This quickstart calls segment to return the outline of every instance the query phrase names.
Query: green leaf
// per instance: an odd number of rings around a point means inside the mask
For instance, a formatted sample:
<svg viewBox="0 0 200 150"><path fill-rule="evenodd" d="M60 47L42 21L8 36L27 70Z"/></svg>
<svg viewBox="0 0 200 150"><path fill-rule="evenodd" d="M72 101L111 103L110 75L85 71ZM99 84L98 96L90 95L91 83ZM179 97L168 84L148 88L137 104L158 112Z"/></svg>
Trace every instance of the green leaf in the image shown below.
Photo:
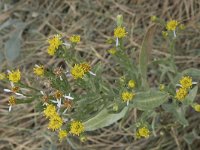
<svg viewBox="0 0 200 150"><path fill-rule="evenodd" d="M153 39L155 28L155 26L151 26L148 30L144 38L140 52L139 59L139 67L142 79L142 85L145 89L146 88L148 87L147 78L147 67L148 63L152 48L153 43Z"/></svg>
<svg viewBox="0 0 200 150"><path fill-rule="evenodd" d="M122 118L126 113L128 109L128 107L125 107L120 113L114 114L109 114L107 109L104 109L100 112L94 117L85 122L84 121L85 130L87 131L91 131L101 128L108 126L112 124Z"/></svg>
<svg viewBox="0 0 200 150"><path fill-rule="evenodd" d="M10 38L5 44L5 51L6 49L5 53L6 59L11 62L15 60L17 60L15 59L19 56L21 48L21 30L18 30L16 31L12 34Z"/></svg>
<svg viewBox="0 0 200 150"><path fill-rule="evenodd" d="M185 126L188 126L188 122L186 118L185 117L185 111L174 103L170 104L165 104L162 106L164 110L170 113L172 113L176 121L177 121L181 124Z"/></svg>
<svg viewBox="0 0 200 150"><path fill-rule="evenodd" d="M143 92L136 94L135 99L134 97L132 106L137 108L141 110L150 110L154 109L154 108L159 106L165 102L168 98L168 93L166 93L159 91L149 91L147 92Z"/></svg>
<svg viewBox="0 0 200 150"><path fill-rule="evenodd" d="M190 105L192 104L197 94L198 88L198 86L195 86L192 90L191 89L189 93L183 102L183 104Z"/></svg>
<svg viewBox="0 0 200 150"><path fill-rule="evenodd" d="M187 75L192 77L195 78L200 79L200 69L192 68L188 69L187 69L182 72L183 75Z"/></svg>

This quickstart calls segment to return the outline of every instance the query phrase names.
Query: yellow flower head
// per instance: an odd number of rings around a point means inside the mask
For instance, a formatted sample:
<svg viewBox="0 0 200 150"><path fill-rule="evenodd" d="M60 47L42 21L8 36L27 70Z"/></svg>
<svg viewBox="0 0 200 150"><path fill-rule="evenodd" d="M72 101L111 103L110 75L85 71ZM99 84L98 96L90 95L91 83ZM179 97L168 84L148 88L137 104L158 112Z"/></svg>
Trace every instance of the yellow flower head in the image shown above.
<svg viewBox="0 0 200 150"><path fill-rule="evenodd" d="M87 63L81 63L80 65L84 71L84 73L86 73L90 71L91 70L91 66Z"/></svg>
<svg viewBox="0 0 200 150"><path fill-rule="evenodd" d="M148 128L146 127L143 127L139 128L136 135L139 137L149 138L148 137L150 136L150 132Z"/></svg>
<svg viewBox="0 0 200 150"><path fill-rule="evenodd" d="M67 131L65 130L60 130L58 134L59 138L60 142L61 141L66 137L67 137Z"/></svg>
<svg viewBox="0 0 200 150"><path fill-rule="evenodd" d="M130 93L132 92L125 91L124 93L123 91L121 97L124 102L128 102L128 101L132 100L135 95L136 94Z"/></svg>
<svg viewBox="0 0 200 150"><path fill-rule="evenodd" d="M188 92L187 89L183 88L179 88L176 93L176 94L175 98L180 101L181 101L186 97Z"/></svg>
<svg viewBox="0 0 200 150"><path fill-rule="evenodd" d="M12 106L16 104L16 100L14 96L10 96L9 99L9 100L8 102L10 106Z"/></svg>
<svg viewBox="0 0 200 150"><path fill-rule="evenodd" d="M8 75L9 80L12 82L17 83L21 78L21 74L19 70L19 69L15 71L11 71Z"/></svg>
<svg viewBox="0 0 200 150"><path fill-rule="evenodd" d="M54 55L58 48L62 43L61 39L61 35L54 35L54 37L48 40L49 45L48 50L48 54L52 56Z"/></svg>
<svg viewBox="0 0 200 150"><path fill-rule="evenodd" d="M194 104L193 107L195 111L200 112L200 104Z"/></svg>
<svg viewBox="0 0 200 150"><path fill-rule="evenodd" d="M127 34L126 29L125 31L125 27L118 27L114 29L114 37L118 38L122 38L126 36Z"/></svg>
<svg viewBox="0 0 200 150"><path fill-rule="evenodd" d="M48 105L47 105L46 109L44 111L45 116L48 118L53 117L57 114L56 109L56 107L54 105L50 104Z"/></svg>
<svg viewBox="0 0 200 150"><path fill-rule="evenodd" d="M115 48L112 48L106 51L109 51L107 52L113 55L115 55L117 51L116 50Z"/></svg>
<svg viewBox="0 0 200 150"><path fill-rule="evenodd" d="M58 129L60 129L63 124L63 121L61 117L56 113L53 117L50 118L50 121L48 125L48 129L50 129L54 131Z"/></svg>
<svg viewBox="0 0 200 150"><path fill-rule="evenodd" d="M85 128L84 130L84 125L79 121L73 121L71 124L70 129L70 133L71 133L78 136L83 132L84 132Z"/></svg>
<svg viewBox="0 0 200 150"><path fill-rule="evenodd" d="M136 85L134 80L130 80L128 83L128 87L131 88L135 88L135 84Z"/></svg>
<svg viewBox="0 0 200 150"><path fill-rule="evenodd" d="M4 80L6 78L6 74L4 73L0 73L0 80Z"/></svg>
<svg viewBox="0 0 200 150"><path fill-rule="evenodd" d="M181 78L180 83L182 87L187 89L191 88L192 84L192 78L188 76L185 76Z"/></svg>
<svg viewBox="0 0 200 150"><path fill-rule="evenodd" d="M83 78L83 77L85 73L85 72L82 66L78 64L74 64L76 65L71 69L71 73L74 79Z"/></svg>
<svg viewBox="0 0 200 150"><path fill-rule="evenodd" d="M78 35L72 35L69 40L71 41L69 42L76 43L80 42L80 36Z"/></svg>
<svg viewBox="0 0 200 150"><path fill-rule="evenodd" d="M40 66L36 65L33 69L34 74L38 75L39 76L43 76L44 74L44 66L42 65Z"/></svg>
<svg viewBox="0 0 200 150"><path fill-rule="evenodd" d="M175 20L170 20L172 21L168 21L166 27L167 30L170 31L175 31L176 27L178 26L179 22Z"/></svg>

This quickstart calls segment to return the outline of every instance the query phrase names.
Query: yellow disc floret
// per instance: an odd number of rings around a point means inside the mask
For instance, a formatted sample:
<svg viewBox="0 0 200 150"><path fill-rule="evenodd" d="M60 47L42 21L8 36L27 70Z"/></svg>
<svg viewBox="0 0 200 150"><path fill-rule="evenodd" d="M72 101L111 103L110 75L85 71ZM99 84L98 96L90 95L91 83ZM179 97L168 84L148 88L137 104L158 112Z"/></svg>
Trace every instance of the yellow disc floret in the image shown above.
<svg viewBox="0 0 200 150"><path fill-rule="evenodd" d="M73 121L71 124L70 129L70 133L78 136L83 132L84 132L85 128L84 130L84 125L79 121Z"/></svg>
<svg viewBox="0 0 200 150"><path fill-rule="evenodd" d="M81 63L80 65L84 71L84 73L86 73L90 71L91 70L91 66L87 63Z"/></svg>
<svg viewBox="0 0 200 150"><path fill-rule="evenodd" d="M172 21L168 21L166 25L166 29L169 31L175 31L176 27L178 26L179 22L175 20L170 20Z"/></svg>
<svg viewBox="0 0 200 150"><path fill-rule="evenodd" d="M83 78L83 77L85 73L85 72L82 66L78 64L74 64L76 65L71 69L71 73L74 79Z"/></svg>
<svg viewBox="0 0 200 150"><path fill-rule="evenodd" d="M182 87L187 89L191 88L192 84L192 78L188 76L186 76L182 77L182 79L180 81L180 83Z"/></svg>
<svg viewBox="0 0 200 150"><path fill-rule="evenodd" d="M12 106L16 104L16 100L14 96L10 96L9 99L9 100L8 102L10 106Z"/></svg>
<svg viewBox="0 0 200 150"><path fill-rule="evenodd" d="M15 83L19 82L21 78L21 74L19 70L15 70L17 71L11 71L8 75L8 77L10 81Z"/></svg>
<svg viewBox="0 0 200 150"><path fill-rule="evenodd" d="M187 89L183 88L179 88L176 93L176 94L175 98L180 101L184 100L187 95L188 92Z"/></svg>
<svg viewBox="0 0 200 150"><path fill-rule="evenodd" d="M43 76L44 74L44 66L42 65L38 66L37 64L33 69L34 74L38 75L39 76Z"/></svg>
<svg viewBox="0 0 200 150"><path fill-rule="evenodd" d="M65 130L60 130L58 134L59 138L60 142L61 141L66 137L67 137L67 131Z"/></svg>
<svg viewBox="0 0 200 150"><path fill-rule="evenodd" d="M54 131L58 129L60 129L63 124L63 121L61 117L56 113L53 117L50 118L50 121L48 125L48 129L50 129Z"/></svg>
<svg viewBox="0 0 200 150"><path fill-rule="evenodd" d="M146 127L142 127L138 129L137 136L140 137L148 138L150 136L150 132L148 128Z"/></svg>
<svg viewBox="0 0 200 150"><path fill-rule="evenodd" d="M131 88L135 88L135 81L134 80L130 80L128 83L128 87Z"/></svg>
<svg viewBox="0 0 200 150"><path fill-rule="evenodd" d="M61 35L54 35L54 37L48 40L49 45L48 50L48 54L52 56L54 55L58 48L62 43L61 39Z"/></svg>
<svg viewBox="0 0 200 150"><path fill-rule="evenodd" d="M54 105L50 104L48 105L47 105L46 109L43 111L45 115L47 118L54 117L55 116L57 112L56 111L56 107Z"/></svg>
<svg viewBox="0 0 200 150"><path fill-rule="evenodd" d="M124 38L127 34L126 29L125 31L125 27L118 27L114 29L114 37L119 38Z"/></svg>
<svg viewBox="0 0 200 150"><path fill-rule="evenodd" d="M73 35L69 38L70 42L75 43L76 43L80 42L80 36L78 35Z"/></svg>
<svg viewBox="0 0 200 150"><path fill-rule="evenodd" d="M124 102L128 102L128 101L132 100L135 95L136 94L126 91L124 93L123 91L121 97Z"/></svg>

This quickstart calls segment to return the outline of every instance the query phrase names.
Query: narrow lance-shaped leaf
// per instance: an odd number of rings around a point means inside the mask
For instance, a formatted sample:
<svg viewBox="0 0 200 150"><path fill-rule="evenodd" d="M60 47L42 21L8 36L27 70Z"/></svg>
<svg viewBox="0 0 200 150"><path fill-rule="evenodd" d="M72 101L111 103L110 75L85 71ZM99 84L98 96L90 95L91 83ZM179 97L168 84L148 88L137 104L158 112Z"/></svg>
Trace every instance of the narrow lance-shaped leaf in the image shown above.
<svg viewBox="0 0 200 150"><path fill-rule="evenodd" d="M98 114L94 117L85 122L84 121L85 130L87 131L91 131L101 128L108 126L112 124L122 118L126 113L128 109L126 106L120 113L114 114L110 114L107 109L104 109Z"/></svg>
<svg viewBox="0 0 200 150"><path fill-rule="evenodd" d="M147 92L142 92L135 95L137 96L133 99L133 103L132 106L141 110L150 110L154 109L154 108L159 106L165 102L168 98L169 94L164 92L158 91L149 91Z"/></svg>
<svg viewBox="0 0 200 150"><path fill-rule="evenodd" d="M139 60L139 66L142 79L142 84L143 88L147 88L148 87L147 78L147 67L150 56L150 55L152 48L153 43L153 39L155 27L154 25L152 26L148 29L143 41L142 46L140 51Z"/></svg>

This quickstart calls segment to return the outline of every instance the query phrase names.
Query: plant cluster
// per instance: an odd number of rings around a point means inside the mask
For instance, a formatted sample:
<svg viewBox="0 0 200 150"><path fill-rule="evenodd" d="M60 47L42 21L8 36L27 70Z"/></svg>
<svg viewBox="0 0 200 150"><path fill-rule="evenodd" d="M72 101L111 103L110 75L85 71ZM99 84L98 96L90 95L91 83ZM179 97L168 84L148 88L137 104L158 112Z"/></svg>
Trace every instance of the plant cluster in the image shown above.
<svg viewBox="0 0 200 150"><path fill-rule="evenodd" d="M187 127L188 122L185 116L186 110L192 107L195 111L200 112L200 105L194 101L198 91L198 81L200 74L200 70L194 68L190 68L180 72L175 63L174 57L176 40L179 36L179 32L184 29L184 25L174 19L167 22L155 16L151 17L151 21L164 28L162 34L169 46L170 57L162 58L150 62L148 58L149 54L148 52L150 47L148 44L149 31L145 36L140 50L139 61L138 63L129 56L134 55L135 51L126 49L125 43L129 34L123 24L123 19L121 15L118 15L116 21L116 27L113 32L113 36L106 41L112 47L107 51L116 63L113 67L117 67L121 75L113 82L106 80L102 77L103 68L101 63L93 65L88 62L75 51L76 46L81 40L80 35L73 35L68 39L69 44L62 35L54 35L48 39L48 47L47 51L50 56L63 59L66 63L67 69L60 67L54 68L45 66L42 64L36 64L33 68L33 72L37 78L29 80L33 83L37 80L41 80L44 84L45 80L49 82L49 89L43 89L40 87L35 87L24 83L19 69L0 73L0 81L10 83L10 88L3 90L11 95L8 102L10 112L14 105L26 103L36 102L38 111L42 112L48 121L48 129L57 133L60 141L69 136L79 136L81 141L86 141L86 131L91 131L108 126L128 115L131 109L135 109L138 113L138 117L135 123L126 130L132 130L136 139L141 138L147 138L153 135L152 133L156 134L156 130L162 122L158 121L166 114L169 113L173 116L173 120ZM152 87L150 87L147 74L150 65L156 65L158 74L160 75L159 84Z"/></svg>

